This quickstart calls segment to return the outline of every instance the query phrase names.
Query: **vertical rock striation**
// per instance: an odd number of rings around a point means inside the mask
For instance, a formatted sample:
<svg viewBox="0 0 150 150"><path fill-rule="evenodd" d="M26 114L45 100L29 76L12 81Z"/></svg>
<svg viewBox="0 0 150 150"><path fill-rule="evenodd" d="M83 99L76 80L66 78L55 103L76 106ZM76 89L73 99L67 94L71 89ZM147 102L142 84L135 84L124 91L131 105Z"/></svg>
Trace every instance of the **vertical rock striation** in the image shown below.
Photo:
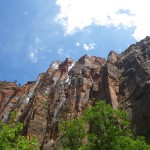
<svg viewBox="0 0 150 150"><path fill-rule="evenodd" d="M111 104L113 108L119 107L127 111L132 122L133 130L140 135L144 135L150 142L150 110L149 112L150 104L150 37L146 37L144 40L132 45L126 50L122 54L118 54L113 51L109 53L107 60L99 57L84 55L77 62L68 57L64 62L56 61L53 62L45 73L40 74L35 82L29 82L23 86L19 87L14 83L1 81L0 84L0 120L8 122L11 112L16 112L16 121L24 122L26 125L22 133L30 138L36 135L38 138L41 149L45 150L52 149L58 137L58 124L60 119L70 119L81 115L83 109L89 105L93 105L97 100L102 99L106 100L107 103Z"/></svg>

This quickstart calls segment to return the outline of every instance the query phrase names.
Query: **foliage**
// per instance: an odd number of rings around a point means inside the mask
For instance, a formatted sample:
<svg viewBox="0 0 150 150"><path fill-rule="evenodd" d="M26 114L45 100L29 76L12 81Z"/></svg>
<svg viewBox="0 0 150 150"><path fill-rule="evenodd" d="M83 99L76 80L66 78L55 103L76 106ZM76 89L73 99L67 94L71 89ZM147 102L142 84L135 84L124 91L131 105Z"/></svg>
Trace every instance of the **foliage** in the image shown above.
<svg viewBox="0 0 150 150"><path fill-rule="evenodd" d="M127 80L126 79L126 77L121 76L119 79L121 81Z"/></svg>
<svg viewBox="0 0 150 150"><path fill-rule="evenodd" d="M63 121L59 127L59 131L60 130L62 135L61 140L62 146L66 148L66 150L70 148L73 149L78 149L82 144L82 140L86 135L86 126L85 122L81 116L80 118L76 118L72 120L67 121Z"/></svg>
<svg viewBox="0 0 150 150"><path fill-rule="evenodd" d="M118 140L116 137L112 145L112 147L113 149L111 150L150 150L150 146L146 144L143 137L138 137L136 140L128 136L120 136L119 138L118 136Z"/></svg>
<svg viewBox="0 0 150 150"><path fill-rule="evenodd" d="M98 103L97 102L96 106L86 110L85 114L85 118L90 124L90 130L89 139L90 143L89 145L90 149L108 149L108 150L112 148L111 143L113 143L115 137L130 135L131 135L130 130L130 125L129 121L125 112L115 109L113 110L110 105L106 105L103 101Z"/></svg>
<svg viewBox="0 0 150 150"><path fill-rule="evenodd" d="M6 81L0 81L0 86L4 86L6 83Z"/></svg>
<svg viewBox="0 0 150 150"><path fill-rule="evenodd" d="M19 122L17 123L16 124L13 120L15 117L16 112L12 112L11 115L9 124L7 124L0 122L0 150L39 150L38 145L36 138L34 138L30 140L29 140L24 136L21 135L22 130L23 128L23 124Z"/></svg>
<svg viewBox="0 0 150 150"><path fill-rule="evenodd" d="M118 109L112 109L110 105L108 105L103 101L101 101L95 104L97 106L86 109L86 110L81 117L71 120L60 123L59 129L62 137L60 141L62 148L62 149L71 150L132 150L146 150L150 149L150 146L146 144L143 138L140 138L134 139L130 128L130 123L126 113L125 112Z"/></svg>
<svg viewBox="0 0 150 150"><path fill-rule="evenodd" d="M118 60L117 59L117 63L124 63L122 62L126 59L125 58L124 56L120 56Z"/></svg>
<svg viewBox="0 0 150 150"><path fill-rule="evenodd" d="M26 137L22 136L21 135L21 131L23 127L23 124L19 123L15 126L7 125L9 124L0 123L0 150L39 150L38 146L37 141L35 138L29 141Z"/></svg>

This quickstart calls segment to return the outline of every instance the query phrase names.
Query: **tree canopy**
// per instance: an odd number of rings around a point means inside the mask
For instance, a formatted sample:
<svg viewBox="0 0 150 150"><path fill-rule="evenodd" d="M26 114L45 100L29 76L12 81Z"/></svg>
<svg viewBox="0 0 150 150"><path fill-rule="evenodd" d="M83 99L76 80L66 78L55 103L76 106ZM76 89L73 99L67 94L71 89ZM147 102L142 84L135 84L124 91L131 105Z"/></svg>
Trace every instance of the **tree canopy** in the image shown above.
<svg viewBox="0 0 150 150"><path fill-rule="evenodd" d="M60 141L58 145L57 144L58 149L73 150L132 150L150 150L150 146L145 142L143 137L140 137L134 138L131 129L131 125L127 115L126 112L118 109L112 109L112 107L104 102L105 101L98 101L94 107L87 108L83 114L83 115L77 118L70 120L66 121L62 121L59 126L60 136Z"/></svg>
<svg viewBox="0 0 150 150"><path fill-rule="evenodd" d="M24 126L22 123L18 122L14 122L15 115L14 111L11 115L11 117L9 123L7 124L0 122L0 150L39 150L38 143L36 138L31 138L33 139L29 140L24 136L21 135L22 131L22 130Z"/></svg>
<svg viewBox="0 0 150 150"><path fill-rule="evenodd" d="M16 126L9 125L11 124L0 123L0 150L39 150L37 140L33 138L34 139L29 140L24 136L21 135L22 127L23 129L23 124L19 123L18 122Z"/></svg>

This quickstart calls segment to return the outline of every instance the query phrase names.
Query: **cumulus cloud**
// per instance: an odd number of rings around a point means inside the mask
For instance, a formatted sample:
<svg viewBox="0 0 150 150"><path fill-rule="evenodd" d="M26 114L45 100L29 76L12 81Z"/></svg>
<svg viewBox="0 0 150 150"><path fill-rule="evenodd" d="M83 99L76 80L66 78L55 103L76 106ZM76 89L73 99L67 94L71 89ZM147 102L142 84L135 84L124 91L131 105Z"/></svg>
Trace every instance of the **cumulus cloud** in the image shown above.
<svg viewBox="0 0 150 150"><path fill-rule="evenodd" d="M123 27L127 28L130 27L135 27L134 33L133 34L134 38L138 40L143 38L147 35L150 35L150 31L149 29L150 23L149 16L150 12L149 5L149 0L136 1L134 0L104 0L106 1L100 0L56 0L56 4L60 6L60 11L57 15L56 20L57 22L62 24L65 30L65 34L72 34L75 32L93 24L99 26L108 26Z"/></svg>
<svg viewBox="0 0 150 150"><path fill-rule="evenodd" d="M85 50L87 51L95 49L96 44L92 43L88 43L90 44L83 44L84 51Z"/></svg>

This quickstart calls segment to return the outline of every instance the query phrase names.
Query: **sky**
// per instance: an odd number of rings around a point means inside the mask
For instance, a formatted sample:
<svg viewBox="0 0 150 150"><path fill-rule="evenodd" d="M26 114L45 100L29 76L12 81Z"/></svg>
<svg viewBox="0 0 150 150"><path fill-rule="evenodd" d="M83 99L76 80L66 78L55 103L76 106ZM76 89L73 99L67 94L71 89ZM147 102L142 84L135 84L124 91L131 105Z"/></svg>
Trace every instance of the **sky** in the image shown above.
<svg viewBox="0 0 150 150"><path fill-rule="evenodd" d="M136 1L134 0L61 0L0 0L0 80L13 81L17 80L17 84L24 84L28 81L34 81L40 73L45 72L53 61L57 60L64 61L66 57L70 57L77 61L82 56L86 54L89 55L107 58L109 51L113 50L120 53L126 49L130 45L144 38L148 35L150 35L150 21L149 16L150 12L149 5L149 0Z"/></svg>

